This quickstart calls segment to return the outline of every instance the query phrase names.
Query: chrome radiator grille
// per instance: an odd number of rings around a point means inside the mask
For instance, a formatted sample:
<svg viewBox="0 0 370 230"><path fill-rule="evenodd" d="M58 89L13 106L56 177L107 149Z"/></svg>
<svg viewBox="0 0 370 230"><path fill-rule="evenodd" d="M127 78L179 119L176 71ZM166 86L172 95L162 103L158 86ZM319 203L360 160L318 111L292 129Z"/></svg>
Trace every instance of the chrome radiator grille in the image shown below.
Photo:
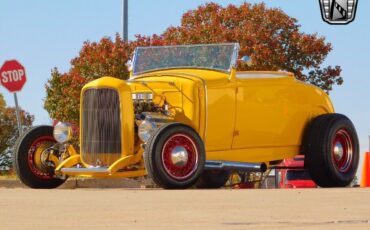
<svg viewBox="0 0 370 230"><path fill-rule="evenodd" d="M82 119L82 158L85 163L94 166L108 166L121 157L121 135L120 102L118 93L116 90L103 88L101 89L89 89L85 91L83 96Z"/></svg>

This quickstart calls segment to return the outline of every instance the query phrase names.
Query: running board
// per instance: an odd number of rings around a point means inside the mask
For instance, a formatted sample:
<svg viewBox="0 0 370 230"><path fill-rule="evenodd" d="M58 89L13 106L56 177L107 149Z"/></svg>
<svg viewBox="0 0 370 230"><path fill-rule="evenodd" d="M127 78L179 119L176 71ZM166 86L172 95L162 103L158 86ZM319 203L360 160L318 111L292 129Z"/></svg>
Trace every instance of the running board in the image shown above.
<svg viewBox="0 0 370 230"><path fill-rule="evenodd" d="M237 162L219 161L206 161L205 165L205 169L208 170L233 170L251 172L264 172L268 169L265 163L247 163Z"/></svg>

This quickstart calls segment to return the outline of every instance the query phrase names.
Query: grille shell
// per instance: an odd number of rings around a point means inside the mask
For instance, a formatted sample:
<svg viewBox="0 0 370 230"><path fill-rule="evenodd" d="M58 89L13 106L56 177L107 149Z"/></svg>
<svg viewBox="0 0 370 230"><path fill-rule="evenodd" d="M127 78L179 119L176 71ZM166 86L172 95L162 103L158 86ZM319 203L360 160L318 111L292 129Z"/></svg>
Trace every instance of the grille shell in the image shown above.
<svg viewBox="0 0 370 230"><path fill-rule="evenodd" d="M82 129L82 161L92 166L108 166L120 158L122 153L121 132L121 115L120 100L118 92L116 90L107 88L86 89L83 94L82 115L81 119Z"/></svg>

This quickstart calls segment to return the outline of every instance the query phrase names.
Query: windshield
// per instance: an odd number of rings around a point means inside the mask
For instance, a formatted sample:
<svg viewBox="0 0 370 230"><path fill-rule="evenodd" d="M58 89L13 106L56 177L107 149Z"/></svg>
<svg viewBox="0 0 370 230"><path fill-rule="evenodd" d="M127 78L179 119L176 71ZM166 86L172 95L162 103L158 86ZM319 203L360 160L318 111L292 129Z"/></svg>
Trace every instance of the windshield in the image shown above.
<svg viewBox="0 0 370 230"><path fill-rule="evenodd" d="M298 180L312 180L307 170L301 171L289 170L287 173L287 181Z"/></svg>
<svg viewBox="0 0 370 230"><path fill-rule="evenodd" d="M226 72L230 72L232 67L236 63L239 47L238 43L228 43L226 44L214 44L192 45L165 46L145 47L137 47L135 50L132 66L133 65L132 71L134 75L157 70L165 69L188 68L208 69Z"/></svg>

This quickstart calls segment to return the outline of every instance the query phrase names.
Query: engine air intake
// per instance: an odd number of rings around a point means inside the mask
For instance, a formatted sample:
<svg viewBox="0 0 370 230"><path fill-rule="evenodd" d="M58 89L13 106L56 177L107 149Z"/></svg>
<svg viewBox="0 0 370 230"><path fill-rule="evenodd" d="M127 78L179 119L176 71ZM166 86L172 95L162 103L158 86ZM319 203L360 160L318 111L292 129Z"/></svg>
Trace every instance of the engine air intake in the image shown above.
<svg viewBox="0 0 370 230"><path fill-rule="evenodd" d="M82 123L82 158L85 163L94 166L108 166L120 158L122 145L121 140L121 135L120 102L118 93L116 90L103 88L101 89L87 89L84 93L83 97L82 118L81 125Z"/></svg>

